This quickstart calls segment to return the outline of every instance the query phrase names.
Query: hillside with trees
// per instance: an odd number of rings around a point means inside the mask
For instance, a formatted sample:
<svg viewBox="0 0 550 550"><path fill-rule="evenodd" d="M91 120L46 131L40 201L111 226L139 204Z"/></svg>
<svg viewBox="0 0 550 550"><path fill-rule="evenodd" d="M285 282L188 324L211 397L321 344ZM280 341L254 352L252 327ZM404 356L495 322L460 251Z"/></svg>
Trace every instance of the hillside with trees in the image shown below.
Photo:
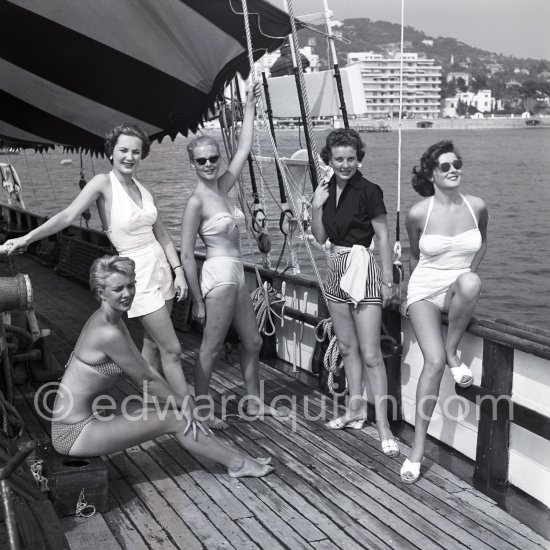
<svg viewBox="0 0 550 550"><path fill-rule="evenodd" d="M550 61L541 59L524 59L488 51L468 45L453 38L443 37L432 37L407 25L404 29L404 51L423 53L442 67L443 78L442 87L442 97L452 97L459 91L471 91L476 92L480 89L491 89L493 97L501 100L504 109L510 112L516 112L526 108L533 110L548 109L548 98L550 94ZM346 66L347 52L358 52L373 51L379 53L389 53L399 51L401 30L400 25L383 21L373 21L367 18L357 18L344 20L340 26L335 27L335 34L341 35L346 41L337 40L336 45L340 66ZM326 40L319 34L309 29L302 29L299 34L300 45L304 46L315 42L315 51L320 57L320 64L323 69L332 65L327 56ZM448 72L468 72L470 79L468 87L461 79L445 82ZM326 32L326 27L319 26L319 31Z"/></svg>

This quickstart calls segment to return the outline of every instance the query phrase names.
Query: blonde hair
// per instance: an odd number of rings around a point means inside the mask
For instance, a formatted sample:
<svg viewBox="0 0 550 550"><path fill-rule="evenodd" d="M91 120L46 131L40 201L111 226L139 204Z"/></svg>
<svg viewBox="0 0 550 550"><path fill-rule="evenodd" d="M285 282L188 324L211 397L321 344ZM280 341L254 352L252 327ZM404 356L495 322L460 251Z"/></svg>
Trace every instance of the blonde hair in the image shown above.
<svg viewBox="0 0 550 550"><path fill-rule="evenodd" d="M207 135L202 135L195 138L188 143L186 148L189 155L190 160L192 161L194 160L193 153L194 149L199 147L208 146L213 146L217 149L218 153L220 152L219 147L218 141L212 137Z"/></svg>
<svg viewBox="0 0 550 550"><path fill-rule="evenodd" d="M96 299L99 300L99 290L104 289L106 280L112 273L122 273L130 278L135 276L135 264L133 260L127 257L112 255L106 255L95 260L90 268L89 285Z"/></svg>

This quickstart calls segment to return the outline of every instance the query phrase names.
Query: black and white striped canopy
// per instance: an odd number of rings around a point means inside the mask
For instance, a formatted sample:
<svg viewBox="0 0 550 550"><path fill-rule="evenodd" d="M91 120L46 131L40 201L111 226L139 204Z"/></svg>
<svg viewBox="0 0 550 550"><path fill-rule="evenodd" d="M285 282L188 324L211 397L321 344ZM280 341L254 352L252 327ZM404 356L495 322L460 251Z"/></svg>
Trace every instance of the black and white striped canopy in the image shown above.
<svg viewBox="0 0 550 550"><path fill-rule="evenodd" d="M0 144L45 148L56 144L102 153L104 134L121 122L139 123L154 140L195 130L224 86L237 73L248 74L248 66L245 31L241 0L0 0ZM288 15L263 0L247 0L255 59L280 46L284 37L291 31Z"/></svg>

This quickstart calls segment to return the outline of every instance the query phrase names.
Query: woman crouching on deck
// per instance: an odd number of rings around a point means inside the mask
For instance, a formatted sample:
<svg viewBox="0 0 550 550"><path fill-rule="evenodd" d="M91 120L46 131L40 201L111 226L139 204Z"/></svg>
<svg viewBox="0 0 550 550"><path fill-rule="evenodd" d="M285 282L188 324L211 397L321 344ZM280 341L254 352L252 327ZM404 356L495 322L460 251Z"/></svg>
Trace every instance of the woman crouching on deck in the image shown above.
<svg viewBox="0 0 550 550"><path fill-rule="evenodd" d="M380 345L382 307L388 303L393 285L391 256L383 195L379 186L365 179L358 169L365 153L364 144L356 130L338 129L329 134L321 154L323 161L332 167L334 174L330 180L319 185L312 200L312 232L318 242L323 244L330 238L331 245L325 289L331 318L343 361L349 389L349 407L344 415L331 421L326 426L332 429L362 428L367 416L366 404L363 398L365 373L373 393L377 426L384 454L393 458L399 454L399 449L390 429L387 414L387 378ZM382 274L369 248L376 234L382 266Z"/></svg>
<svg viewBox="0 0 550 550"><path fill-rule="evenodd" d="M473 383L472 370L461 362L457 354L458 345L470 321L481 291L480 279L475 273L485 254L487 243L488 210L483 200L474 196L464 196L459 192L463 162L451 141L442 141L430 146L420 159L420 167L413 167L412 187L423 197L429 197L414 205L407 214L406 223L410 245L410 277L407 296L407 312L424 358L424 365L418 381L416 397L415 435L411 452L401 469L401 477L404 483L413 483L418 479L429 425L435 406L445 366L448 365L456 384L466 388ZM448 327L446 340L442 331L442 313L448 313Z"/></svg>
<svg viewBox="0 0 550 550"><path fill-rule="evenodd" d="M84 326L68 363L57 394L52 421L52 442L55 449L63 455L86 457L106 454L130 447L165 434L171 434L187 451L216 461L227 467L229 475L233 477L253 476L260 477L273 471L268 458L256 460L216 438L209 430L194 418L194 406L192 396L174 391L158 371L147 364L134 344L121 316L131 308L135 293L135 265L132 259L118 256L106 256L96 260L90 271L90 286L101 305ZM143 388L149 404L130 412L122 408L122 414L100 415L93 407L113 385L117 377L123 374Z"/></svg>
<svg viewBox="0 0 550 550"><path fill-rule="evenodd" d="M217 141L206 135L194 139L186 146L191 163L197 174L198 182L186 205L183 215L181 237L181 260L196 309L195 316L204 326L202 340L195 366L195 396L200 407L206 407L210 381L216 356L222 346L230 325L234 327L241 341L241 369L247 396L247 416L254 417L276 412L261 401L259 378L259 354L262 344L250 295L246 285L240 246L239 224L244 222L244 215L232 202L227 193L235 184L243 169L252 145L254 125L255 97L261 91L258 85L248 91L238 148L232 158L227 169L220 174L221 158ZM200 285L198 277L194 251L197 233L206 247L206 260L202 267ZM223 428L227 425L222 420L210 418L208 422L211 428Z"/></svg>

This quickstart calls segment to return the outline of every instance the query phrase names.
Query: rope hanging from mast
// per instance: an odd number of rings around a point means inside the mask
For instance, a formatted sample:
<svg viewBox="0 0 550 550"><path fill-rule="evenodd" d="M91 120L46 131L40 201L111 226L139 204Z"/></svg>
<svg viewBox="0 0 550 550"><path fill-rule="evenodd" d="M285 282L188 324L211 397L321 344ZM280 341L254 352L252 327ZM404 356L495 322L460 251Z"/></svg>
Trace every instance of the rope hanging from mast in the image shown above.
<svg viewBox="0 0 550 550"><path fill-rule="evenodd" d="M288 180L285 174L284 165L280 156L272 133L268 130L268 135L271 143L275 160L280 169L287 194L291 204L292 209L295 213L297 210ZM298 223L297 226L299 229L303 239L322 294L326 303L327 300L324 287L321 276L312 251L308 241L307 236L302 223ZM254 62L252 54L252 47L250 26L248 12L247 0L241 0L242 2L244 21L250 70L253 74ZM258 102L263 118L265 127L270 128L268 123L262 96L260 95ZM316 158L317 163L318 165L318 158Z"/></svg>
<svg viewBox="0 0 550 550"><path fill-rule="evenodd" d="M268 269L272 266L269 254L271 250L271 241L267 227L267 218L265 212L265 207L259 196L253 163L252 153L249 153L247 159L252 190L253 202L250 227L256 241L258 248L262 255L262 263L264 268ZM243 104L237 77L235 77L235 93L241 112L243 108ZM241 200L241 205L243 212L246 212L245 202L242 183L242 177L238 177ZM263 181L263 175L260 169L261 185Z"/></svg>
<svg viewBox="0 0 550 550"><path fill-rule="evenodd" d="M397 284L395 298L399 298L401 291L401 285L404 279L404 269L401 260L402 249L400 239L400 216L401 194L402 151L402 126L403 104L403 77L404 55L404 0L401 0L401 8L400 63L400 80L398 136L398 163L397 186L396 230L396 239L393 251L393 282Z"/></svg>

